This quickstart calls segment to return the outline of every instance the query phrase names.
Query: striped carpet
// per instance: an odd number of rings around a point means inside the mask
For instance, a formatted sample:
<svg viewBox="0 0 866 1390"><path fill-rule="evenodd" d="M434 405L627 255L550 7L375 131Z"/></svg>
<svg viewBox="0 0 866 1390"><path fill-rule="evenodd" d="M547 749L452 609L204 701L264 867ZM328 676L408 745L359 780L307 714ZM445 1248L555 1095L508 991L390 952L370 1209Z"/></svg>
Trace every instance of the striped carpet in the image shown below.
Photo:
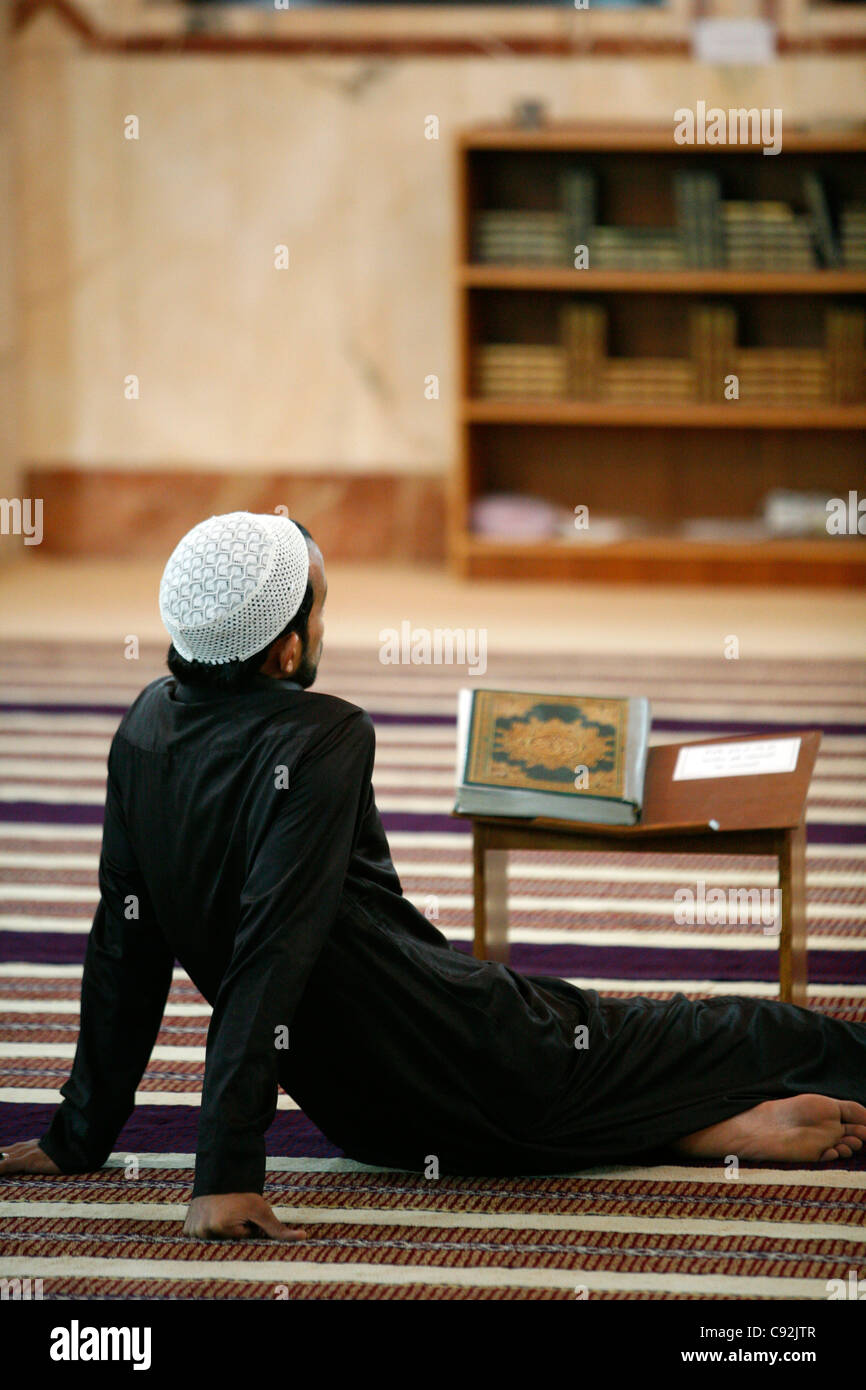
<svg viewBox="0 0 866 1390"><path fill-rule="evenodd" d="M306 1225L308 1239L287 1248L260 1241L209 1247L185 1238L180 1227L190 1189L208 1008L183 972L177 970L163 1026L132 1117L106 1172L60 1179L12 1179L0 1184L0 1276L42 1279L46 1298L225 1299L827 1299L829 1280L866 1282L866 1157L822 1167L658 1167L621 1166L541 1178L434 1180L348 1161L284 1095L269 1140L268 1195L282 1216ZM43 1133L74 1052L81 964L95 900L105 756L113 728L135 692L161 670L162 648L127 661L122 641L112 645L15 645L3 654L0 720L0 1144ZM819 727L825 732L808 807L810 1004L837 1017L866 1022L866 686L863 667L850 663L631 658L583 655L520 663L491 656L484 683L608 694L646 693L653 704L653 742ZM776 994L775 941L749 926L680 927L673 920L673 893L678 886L772 887L770 860L606 855L515 855L511 866L512 962L519 970L556 974L611 994ZM406 892L459 948L469 950L471 901L469 841L464 824L449 817L454 780L455 692L466 676L452 667L381 666L375 652L328 651L319 686L368 707L377 727L376 796Z"/></svg>

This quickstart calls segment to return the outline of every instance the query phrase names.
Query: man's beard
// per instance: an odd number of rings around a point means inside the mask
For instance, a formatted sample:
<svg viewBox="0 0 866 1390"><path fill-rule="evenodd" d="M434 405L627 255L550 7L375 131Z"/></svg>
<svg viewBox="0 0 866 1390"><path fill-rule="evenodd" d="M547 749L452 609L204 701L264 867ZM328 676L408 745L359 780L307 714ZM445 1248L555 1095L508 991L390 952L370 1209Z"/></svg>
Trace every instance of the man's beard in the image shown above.
<svg viewBox="0 0 866 1390"><path fill-rule="evenodd" d="M296 671L292 672L291 680L305 689L312 686L317 676L318 662L314 663L309 654L307 643L303 645L301 661Z"/></svg>

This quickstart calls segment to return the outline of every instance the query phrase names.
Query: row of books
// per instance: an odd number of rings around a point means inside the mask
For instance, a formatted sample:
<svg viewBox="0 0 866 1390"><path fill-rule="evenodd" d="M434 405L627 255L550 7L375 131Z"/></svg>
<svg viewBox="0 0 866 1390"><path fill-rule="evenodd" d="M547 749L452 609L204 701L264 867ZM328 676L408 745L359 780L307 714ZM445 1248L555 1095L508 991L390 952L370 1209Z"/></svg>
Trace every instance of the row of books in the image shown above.
<svg viewBox="0 0 866 1390"><path fill-rule="evenodd" d="M866 363L864 359L864 341L866 337L866 312L854 307L833 306L825 312L825 338L828 361L831 398L837 403L849 403L862 400L866 391Z"/></svg>
<svg viewBox="0 0 866 1390"><path fill-rule="evenodd" d="M866 202L848 204L843 210L841 221L841 258L844 265L852 269L866 270Z"/></svg>
<svg viewBox="0 0 866 1390"><path fill-rule="evenodd" d="M824 318L824 345L819 349L752 347L737 346L737 317L730 304L696 304L689 309L690 354L697 367L697 400L716 401L723 399L724 384L731 373L737 377L739 398L764 403L842 404L860 402L866 392L866 310L836 304L827 308Z"/></svg>
<svg viewBox="0 0 866 1390"><path fill-rule="evenodd" d="M815 405L830 402L830 375L828 358L822 350L787 348L782 349L762 348L740 348L734 355L731 371L737 376L740 400L767 405L786 404Z"/></svg>
<svg viewBox="0 0 866 1390"><path fill-rule="evenodd" d="M593 226L590 230L587 244L591 268L599 269L667 270L684 268L685 263L682 241L679 231L675 228Z"/></svg>
<svg viewBox="0 0 866 1390"><path fill-rule="evenodd" d="M720 214L721 186L718 175L713 172L699 169L689 171L681 170L674 174L674 198L677 222L682 236L684 264L687 268L712 268L726 266L726 251L723 222Z"/></svg>
<svg viewBox="0 0 866 1390"><path fill-rule="evenodd" d="M695 365L686 358L647 357L628 359L610 359L603 363L600 378L601 398L611 403L624 404L674 404L695 398Z"/></svg>
<svg viewBox="0 0 866 1390"><path fill-rule="evenodd" d="M599 221L597 180L590 169L580 166L564 170L558 183L559 205L555 210L489 209L475 213L473 257L482 263L560 266L575 264L575 247L587 247L589 269L669 270L691 268L724 268L740 270L809 270L819 267L866 268L866 202L846 202L842 207L837 229L821 175L813 169L802 174L804 212L781 200L723 199L720 174L707 169L679 170L672 175L676 221L674 226L606 226Z"/></svg>
<svg viewBox="0 0 866 1390"><path fill-rule="evenodd" d="M788 271L806 271L814 268L815 262L812 245L810 219L805 216L796 216L788 203L768 201L734 201L721 203L722 224L727 268L743 270L771 268Z"/></svg>
<svg viewBox="0 0 866 1390"><path fill-rule="evenodd" d="M559 344L488 343L479 345L475 354L474 391L483 398L566 398L638 404L677 404L696 401L722 401L731 376L737 379L737 399L763 404L793 404L852 403L863 399L866 384L866 310L832 305L825 314L825 344L819 348L737 346L737 317L731 305L703 304L692 306L689 317L689 356L617 358L608 357L606 312L600 305L579 303L561 307Z"/></svg>
<svg viewBox="0 0 866 1390"><path fill-rule="evenodd" d="M483 397L537 399L557 398L596 399L623 404L676 404L695 399L696 366L688 358L595 358L590 376L580 377L566 350L559 347L531 345L489 344L479 347L476 368L476 393Z"/></svg>
<svg viewBox="0 0 866 1390"><path fill-rule="evenodd" d="M482 344L476 350L475 390L478 395L489 397L560 397L568 394L568 365L566 352L562 347L546 345L498 344Z"/></svg>
<svg viewBox="0 0 866 1390"><path fill-rule="evenodd" d="M723 384L727 375L734 370L732 364L737 344L737 317L733 307L727 304L696 304L691 306L689 317L690 354L696 366L696 398L701 401L716 402L723 397Z"/></svg>
<svg viewBox="0 0 866 1390"><path fill-rule="evenodd" d="M475 230L475 257L482 262L561 265L568 248L566 242L566 217L559 212L537 212L514 210L492 210L477 214ZM573 251L568 257L570 262L573 257Z"/></svg>

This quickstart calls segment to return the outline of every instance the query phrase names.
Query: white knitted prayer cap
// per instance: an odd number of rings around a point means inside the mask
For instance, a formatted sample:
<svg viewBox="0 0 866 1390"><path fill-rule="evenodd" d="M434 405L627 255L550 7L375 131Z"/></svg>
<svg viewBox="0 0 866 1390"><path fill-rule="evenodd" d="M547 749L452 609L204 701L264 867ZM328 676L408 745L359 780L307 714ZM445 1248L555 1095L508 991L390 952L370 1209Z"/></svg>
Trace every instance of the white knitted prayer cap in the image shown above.
<svg viewBox="0 0 866 1390"><path fill-rule="evenodd" d="M239 511L209 518L186 533L170 556L162 577L159 595L160 616L182 658L212 665L244 660L265 648L285 627L302 603L308 581L309 556L305 537L296 524L284 516Z"/></svg>

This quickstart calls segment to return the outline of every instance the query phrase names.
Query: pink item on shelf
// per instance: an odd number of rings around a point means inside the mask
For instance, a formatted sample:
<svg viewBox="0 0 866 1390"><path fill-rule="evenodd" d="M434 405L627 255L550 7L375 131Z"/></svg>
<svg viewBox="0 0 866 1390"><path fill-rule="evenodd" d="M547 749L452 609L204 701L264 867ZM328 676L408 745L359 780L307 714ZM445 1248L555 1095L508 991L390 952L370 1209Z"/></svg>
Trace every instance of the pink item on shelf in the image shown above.
<svg viewBox="0 0 866 1390"><path fill-rule="evenodd" d="M540 498L526 495L501 493L481 496L473 504L471 511L471 525L474 534L529 540L549 537L557 534L561 523L562 509Z"/></svg>

